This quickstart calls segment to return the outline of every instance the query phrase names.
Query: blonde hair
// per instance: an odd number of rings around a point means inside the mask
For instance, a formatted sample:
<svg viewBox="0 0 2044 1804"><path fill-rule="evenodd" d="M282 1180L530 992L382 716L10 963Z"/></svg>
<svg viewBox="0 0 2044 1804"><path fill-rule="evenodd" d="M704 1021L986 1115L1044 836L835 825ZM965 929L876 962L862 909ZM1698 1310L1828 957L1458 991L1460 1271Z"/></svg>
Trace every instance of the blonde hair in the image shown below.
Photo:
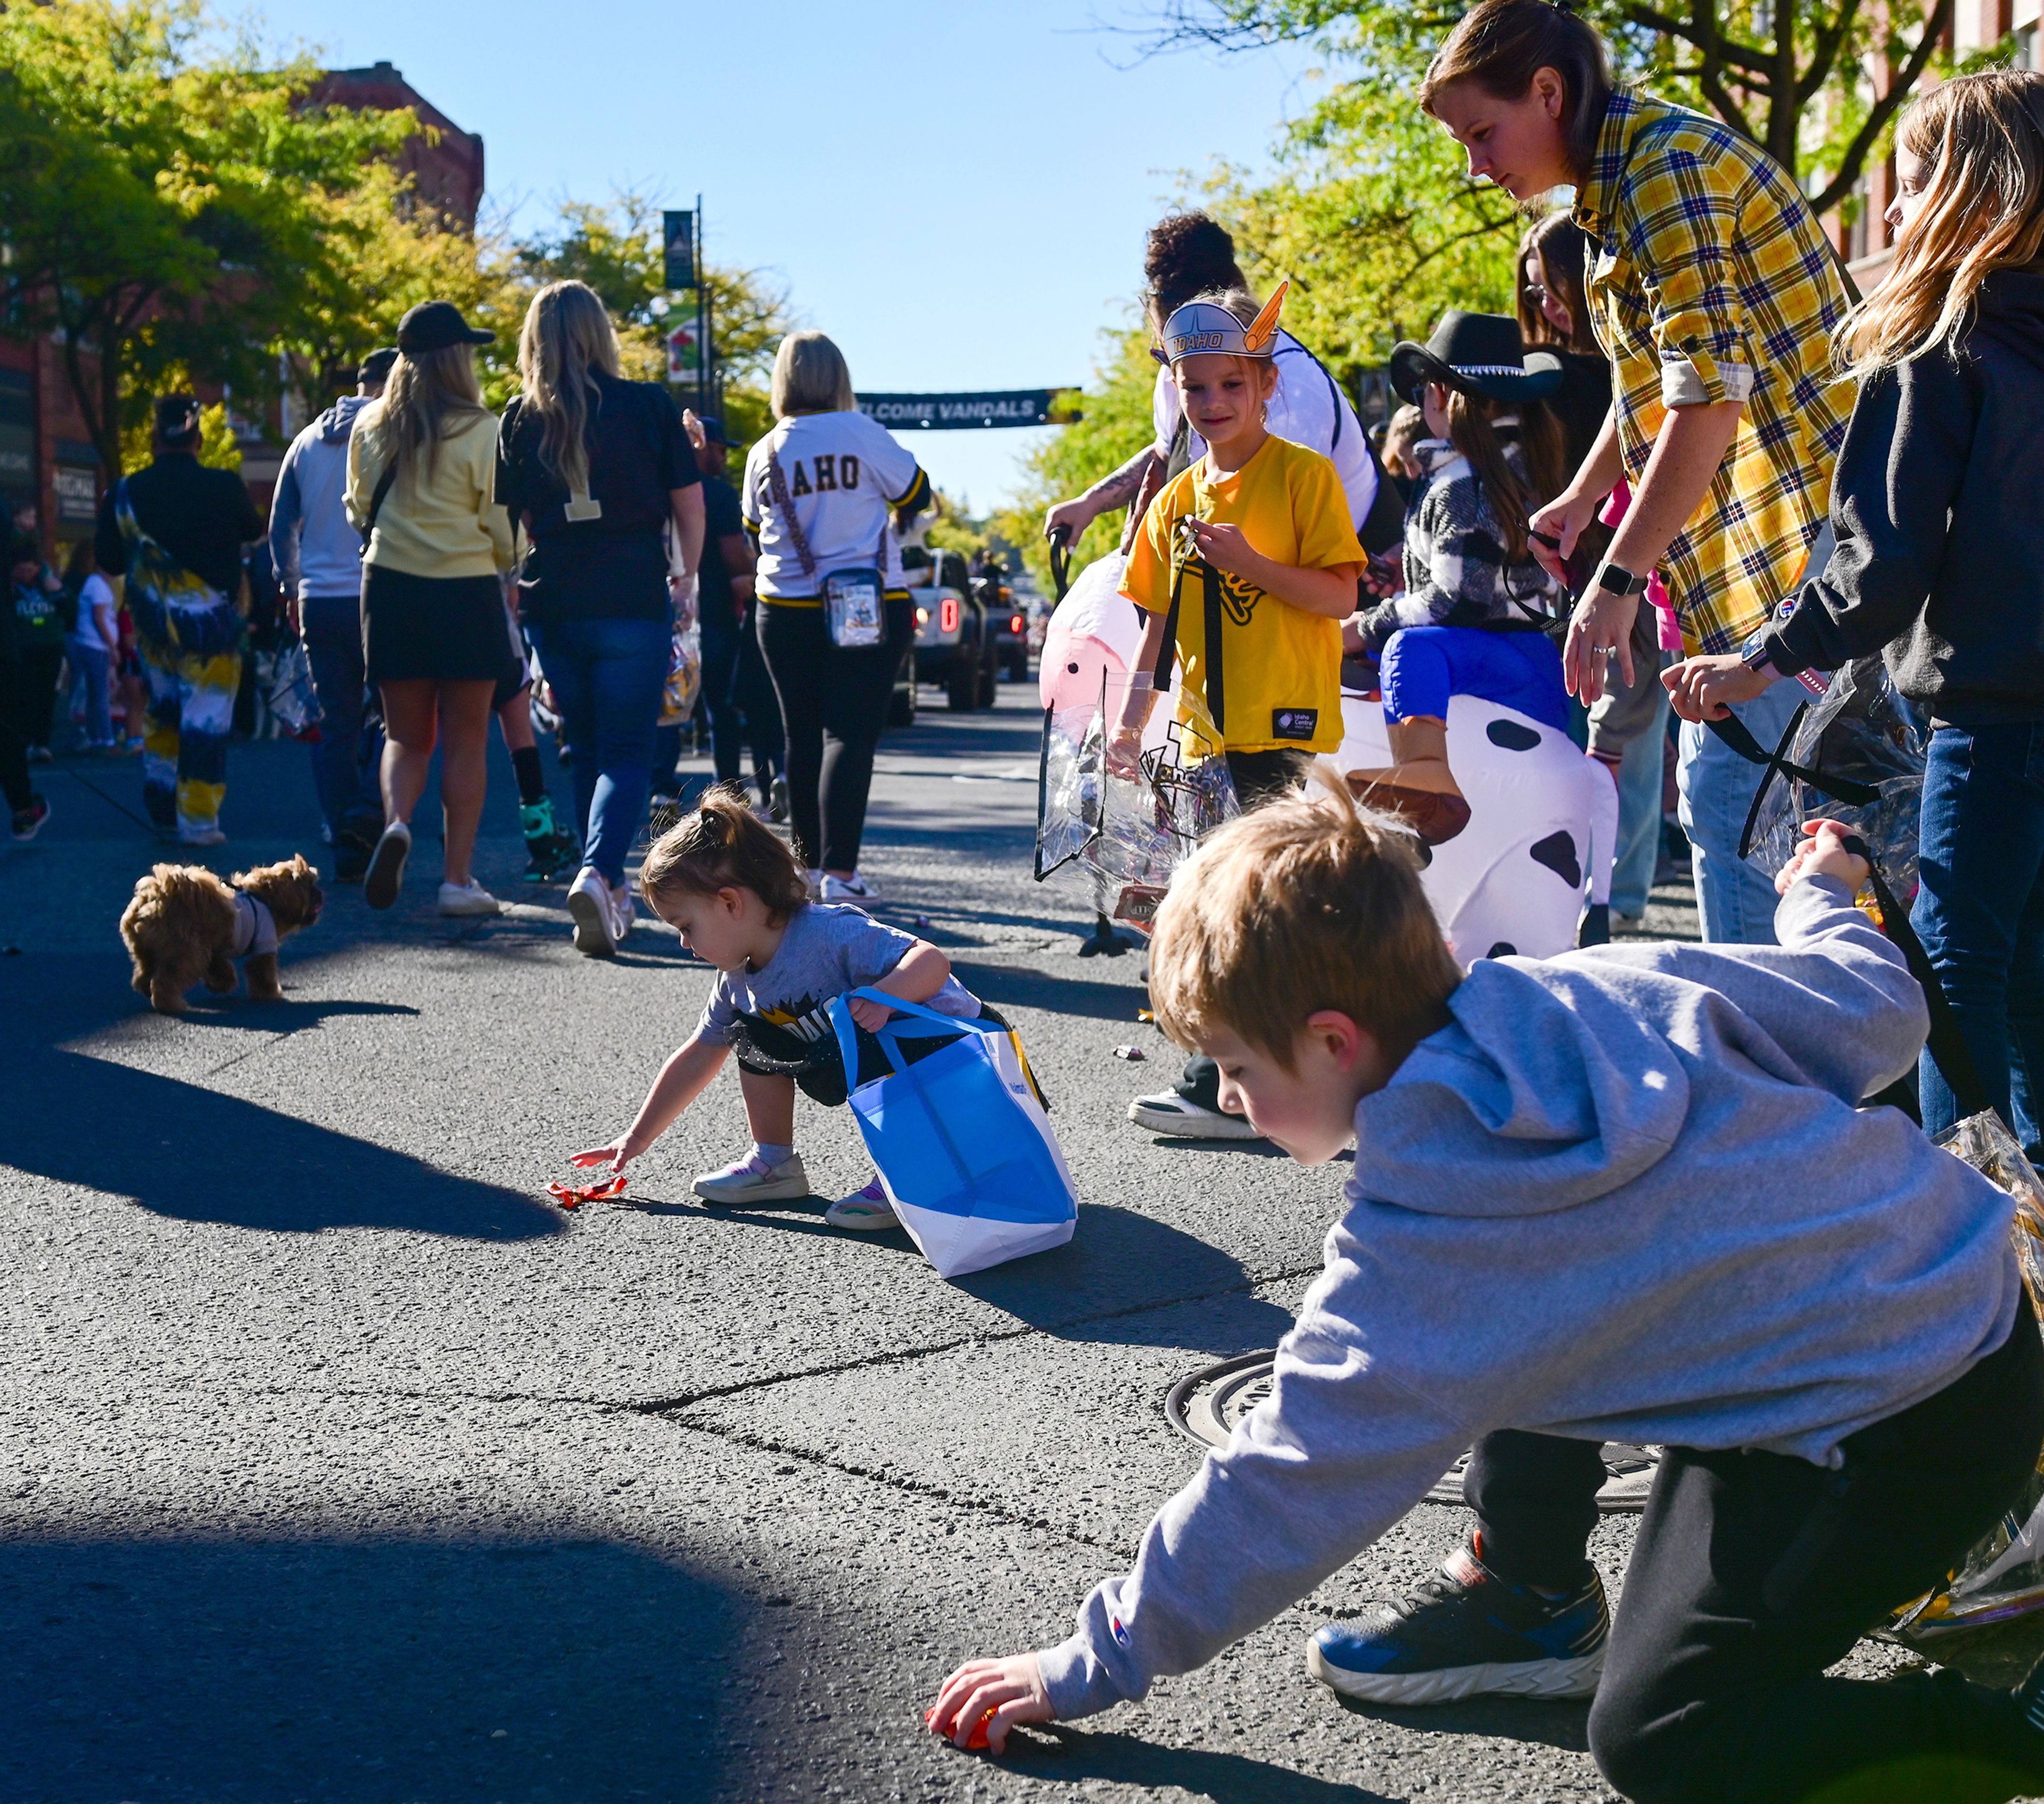
<svg viewBox="0 0 2044 1804"><path fill-rule="evenodd" d="M380 436L396 461L396 486L411 489L417 483L420 457L423 451L426 478L432 474L439 444L471 416L486 413L474 368L471 346L463 344L428 352L401 352L378 403L378 426Z"/></svg>
<svg viewBox="0 0 2044 1804"><path fill-rule="evenodd" d="M654 843L644 860L640 879L640 892L650 899L665 892L712 895L725 888L747 889L761 897L776 920L788 919L807 904L806 877L787 846L751 812L741 786L720 783L706 792L692 811Z"/></svg>
<svg viewBox="0 0 2044 1804"><path fill-rule="evenodd" d="M1939 345L1953 352L1972 323L1980 287L1995 270L2033 263L2044 248L2044 75L2004 69L1947 80L1910 104L1897 130L1896 145L1926 163L1927 189L1919 209L1896 244L1892 266L1880 288L1850 310L1836 335L1836 356L1856 374L1863 374L1923 355Z"/></svg>
<svg viewBox="0 0 2044 1804"><path fill-rule="evenodd" d="M1442 1007L1462 978L1420 884L1416 844L1409 830L1390 816L1361 808L1340 781L1321 771L1322 787L1270 802L1217 831L1176 873L1155 919L1149 985L1156 1023L1176 1044L1189 1050L1209 1029L1222 1026L1292 1070L1297 1038L1315 1011L1344 1012L1399 1057L1439 1025Z"/></svg>
<svg viewBox="0 0 2044 1804"><path fill-rule="evenodd" d="M839 347L823 332L805 329L785 336L777 351L770 380L770 406L777 419L797 415L855 410L857 402L848 367Z"/></svg>
<svg viewBox="0 0 2044 1804"><path fill-rule="evenodd" d="M593 370L616 378L620 373L619 346L610 317L596 292L578 280L565 280L546 285L532 299L521 329L518 355L524 405L540 421L540 462L575 496L586 495L589 482L586 428L595 387L590 378Z"/></svg>

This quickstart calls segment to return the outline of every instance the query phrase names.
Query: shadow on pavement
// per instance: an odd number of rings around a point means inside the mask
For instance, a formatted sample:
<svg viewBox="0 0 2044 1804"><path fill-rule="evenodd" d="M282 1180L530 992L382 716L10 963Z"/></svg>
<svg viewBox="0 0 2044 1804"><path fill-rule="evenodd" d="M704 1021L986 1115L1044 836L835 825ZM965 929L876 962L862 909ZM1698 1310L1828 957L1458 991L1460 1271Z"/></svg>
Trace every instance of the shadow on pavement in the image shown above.
<svg viewBox="0 0 2044 1804"><path fill-rule="evenodd" d="M975 963L962 958L955 961L959 980L980 1000L1004 1008L1010 1005L1035 1008L1057 1014L1126 1023L1132 1034L1142 1034L1148 1042L1143 1049L1158 1060L1169 1059L1174 1069L1181 1055L1135 1018L1137 1010L1147 1004L1146 992L1132 983L1112 983L1055 975L1031 966Z"/></svg>
<svg viewBox="0 0 2044 1804"><path fill-rule="evenodd" d="M275 1231L307 1233L346 1226L399 1230L494 1242L532 1238L567 1231L559 1212L518 1192L444 1173L417 1159L209 1089L74 1053L44 1051L13 1080L6 1121L0 1126L0 1160L38 1176L127 1198L164 1217Z"/></svg>
<svg viewBox="0 0 2044 1804"><path fill-rule="evenodd" d="M1328 1695L1347 1713L1389 1724L1412 1734L1484 1737L1544 1745L1577 1752L1587 1752L1588 1702L1549 1702L1497 1696L1480 1697L1458 1702L1402 1709L1371 1704L1336 1692Z"/></svg>
<svg viewBox="0 0 2044 1804"><path fill-rule="evenodd" d="M999 1766L1042 1782L1088 1785L1102 1782L1162 1789L1174 1787L1216 1804L1392 1804L1383 1794L1349 1783L1325 1780L1242 1755L1165 1747L1121 1733L1092 1733L1060 1727L1039 1733L1016 1733Z"/></svg>
<svg viewBox="0 0 2044 1804"><path fill-rule="evenodd" d="M293 1540L25 1541L0 1546L0 1796L90 1804L159 1799L405 1801L457 1798L598 1799L709 1795L719 1777L719 1715L730 1707L735 1625L743 1602L717 1584L632 1548L602 1542Z"/></svg>

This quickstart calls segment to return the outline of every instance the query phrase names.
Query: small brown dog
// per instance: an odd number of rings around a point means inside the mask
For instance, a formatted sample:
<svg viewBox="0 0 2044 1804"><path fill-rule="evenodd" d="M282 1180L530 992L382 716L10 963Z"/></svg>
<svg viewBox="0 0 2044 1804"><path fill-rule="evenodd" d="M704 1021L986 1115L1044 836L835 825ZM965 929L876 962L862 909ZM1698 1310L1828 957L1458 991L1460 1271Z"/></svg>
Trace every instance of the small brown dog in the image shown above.
<svg viewBox="0 0 2044 1804"><path fill-rule="evenodd" d="M120 931L134 962L133 988L160 1013L184 1012L186 992L202 980L209 991L225 994L235 988L234 961L244 961L251 1000L269 1002L282 999L276 948L283 937L317 922L324 900L315 869L301 854L282 862L237 873L230 884L204 867L159 864L140 881L120 922Z"/></svg>

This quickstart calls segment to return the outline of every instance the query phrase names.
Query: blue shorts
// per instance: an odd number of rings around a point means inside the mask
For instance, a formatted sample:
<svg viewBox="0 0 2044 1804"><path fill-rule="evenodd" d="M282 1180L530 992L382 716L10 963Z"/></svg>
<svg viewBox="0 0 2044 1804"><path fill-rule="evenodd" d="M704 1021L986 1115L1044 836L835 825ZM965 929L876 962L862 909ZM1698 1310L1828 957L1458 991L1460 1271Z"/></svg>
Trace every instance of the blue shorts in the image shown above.
<svg viewBox="0 0 2044 1804"><path fill-rule="evenodd" d="M1568 732L1570 714L1558 646L1540 631L1506 632L1437 625L1403 628L1390 636L1380 662L1381 683L1385 720L1392 724L1420 715L1447 719L1448 700L1454 694L1472 695L1513 709L1558 731Z"/></svg>

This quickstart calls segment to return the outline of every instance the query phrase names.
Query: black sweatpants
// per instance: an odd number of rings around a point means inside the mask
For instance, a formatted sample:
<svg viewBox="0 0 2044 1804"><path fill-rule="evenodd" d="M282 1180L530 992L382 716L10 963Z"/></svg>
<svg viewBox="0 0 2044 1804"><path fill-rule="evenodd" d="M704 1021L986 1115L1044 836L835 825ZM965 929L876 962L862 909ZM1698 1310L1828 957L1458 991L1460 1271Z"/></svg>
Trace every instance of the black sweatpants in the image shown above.
<svg viewBox="0 0 2044 1804"><path fill-rule="evenodd" d="M759 610L759 639L784 721L790 813L797 855L807 868L851 873L857 868L877 742L886 721L894 681L913 634L912 603L905 593L886 597L886 639L875 647L844 648L831 643L824 608L763 605Z"/></svg>
<svg viewBox="0 0 2044 1804"><path fill-rule="evenodd" d="M2044 1444L2044 1348L2027 1301L2005 1345L1939 1393L1846 1439L1839 1471L1763 1451L1667 1448L1642 1520L1589 1725L1592 1750L1612 1784L1639 1804L1785 1804L1800 1800L2000 1801L2044 1789L2044 1736L2024 1723L2007 1692L1971 1683L1956 1672L1918 1672L1877 1683L1823 1676L1888 1614L1938 1583L2019 1495ZM1489 1437L1480 1514L1496 1509L1515 1465L1523 1507L1543 1437L1520 1436L1500 1451ZM1485 1561L1500 1549L1485 1514Z"/></svg>
<svg viewBox="0 0 2044 1804"><path fill-rule="evenodd" d="M1245 812L1299 786L1312 763L1311 754L1281 748L1258 751L1228 751L1225 754L1231 777L1240 808ZM1219 1112L1219 1069L1214 1060L1195 1053L1187 1060L1174 1088L1178 1094L1208 1110Z"/></svg>

